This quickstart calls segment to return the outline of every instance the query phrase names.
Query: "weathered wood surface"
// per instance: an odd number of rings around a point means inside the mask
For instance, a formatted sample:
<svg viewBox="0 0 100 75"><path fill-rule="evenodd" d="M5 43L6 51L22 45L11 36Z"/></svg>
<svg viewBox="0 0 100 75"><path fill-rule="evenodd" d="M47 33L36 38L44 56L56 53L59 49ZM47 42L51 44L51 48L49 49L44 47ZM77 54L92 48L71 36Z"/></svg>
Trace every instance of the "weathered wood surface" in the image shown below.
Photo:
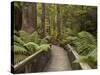
<svg viewBox="0 0 100 75"><path fill-rule="evenodd" d="M32 71L32 69L35 67L31 66L32 64L31 62L34 60L37 55L41 55L39 54L42 53L43 50L40 50L32 55L28 57L19 63L15 65L14 66L14 71L16 72L20 70L22 69L20 68L25 69L26 74L27 73L32 72L40 72L45 71L43 72L56 71L63 71L72 70L72 69L69 57L68 56L68 52L66 51L62 48L58 46L54 45L52 45L49 53L51 54L49 55L50 56L48 57L43 53L42 56L42 58L40 58L41 56L39 56L39 58L38 57L39 61L37 62L38 63L33 65L35 65L36 71ZM67 45L68 51L72 52L75 57L75 59L78 59L79 57L78 53L72 48L74 47L71 47L68 43ZM81 68L81 69L88 70L86 69L91 69L91 67L86 63L79 63ZM47 59L48 59L49 61L50 62L46 61ZM39 69L39 67L42 69L38 70L37 69ZM43 61L45 61L45 62L41 62ZM49 58L50 57L50 60L49 60ZM48 54L47 52L46 54ZM46 57L48 58L44 58ZM46 64L47 62L47 66ZM41 60L42 59L42 61Z"/></svg>
<svg viewBox="0 0 100 75"><path fill-rule="evenodd" d="M14 66L14 70L15 72L21 68L26 66L26 65L32 61L34 60L32 59L36 57L34 56L36 56L44 50L40 50L38 51L25 59Z"/></svg>
<svg viewBox="0 0 100 75"><path fill-rule="evenodd" d="M52 45L51 50L51 59L50 59L48 64L45 68L44 71L48 72L51 71L62 71L71 70L71 68L68 56L67 57L67 52L62 48L55 45Z"/></svg>
<svg viewBox="0 0 100 75"><path fill-rule="evenodd" d="M76 59L79 59L79 55L78 54L73 48L74 47L71 47L68 43L67 46L69 49L74 55ZM84 70L91 69L91 67L86 63L79 63L82 69Z"/></svg>

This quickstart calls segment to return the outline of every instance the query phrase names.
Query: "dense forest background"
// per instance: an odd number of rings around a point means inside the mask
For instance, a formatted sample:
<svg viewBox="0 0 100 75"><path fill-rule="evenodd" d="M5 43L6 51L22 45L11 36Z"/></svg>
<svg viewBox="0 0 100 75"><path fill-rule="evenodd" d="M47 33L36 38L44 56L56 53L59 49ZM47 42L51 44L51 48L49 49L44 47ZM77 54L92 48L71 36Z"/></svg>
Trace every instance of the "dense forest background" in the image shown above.
<svg viewBox="0 0 100 75"><path fill-rule="evenodd" d="M92 68L96 68L97 66L97 7L95 6L74 5L60 4L39 3L21 2L14 2L14 10L13 14L14 24L13 22L14 28L14 34L13 32L14 38L14 42L11 47L15 49L11 51L15 52L14 53L14 64L15 64L22 60L33 53L39 50L40 49L47 50L50 46L50 44L53 44L58 45L64 48L67 45L65 44L69 44L73 46L79 54L81 59L74 61L75 63L84 62L88 63Z"/></svg>

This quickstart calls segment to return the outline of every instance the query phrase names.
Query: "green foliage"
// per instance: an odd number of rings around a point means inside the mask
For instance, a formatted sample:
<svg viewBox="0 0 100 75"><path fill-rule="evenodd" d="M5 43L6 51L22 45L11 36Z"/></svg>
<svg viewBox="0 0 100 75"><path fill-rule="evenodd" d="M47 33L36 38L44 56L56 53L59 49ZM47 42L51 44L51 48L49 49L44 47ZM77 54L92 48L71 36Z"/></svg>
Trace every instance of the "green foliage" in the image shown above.
<svg viewBox="0 0 100 75"><path fill-rule="evenodd" d="M31 40L30 34L22 30L18 32L21 39L26 43L30 42Z"/></svg>
<svg viewBox="0 0 100 75"><path fill-rule="evenodd" d="M22 30L18 32L14 30L14 46L11 47L14 47L15 58L15 62L18 62L22 60L28 56L28 54L31 54L39 50L42 50L47 51L50 46L49 47L49 43L57 42L57 43L61 42L60 43L63 47L67 44L70 44L75 47L80 56L80 58L74 62L80 63L78 62L84 62L88 63L93 67L97 66L96 65L97 59L96 55L97 51L96 46L96 38L92 35L96 35L97 24L96 19L97 21L97 8L95 7L84 6L80 6L74 5L76 6L70 5L59 5L59 9L57 9L57 5L55 4L45 4L46 8L44 7L46 12L47 13L43 14L42 13L43 8L41 3L38 3L36 7L37 13L37 20L36 29L34 25L34 30L36 30L36 31L31 34L28 33ZM34 6L35 5L31 3L16 2L14 3L14 7L15 7L22 11L23 8L27 7L27 8L32 6L32 9ZM43 15L45 15L45 20L44 27L41 25L43 20L43 18L41 21L41 17L43 17ZM46 38L43 38L41 37L43 32L43 28L44 29ZM33 15L25 12L24 13L25 15L26 13L29 17ZM59 39L57 35L60 33L61 33L60 37ZM59 15L57 15L57 11L59 11ZM32 19L27 20L30 22L31 22ZM57 20L59 20L59 23L57 23ZM16 16L15 20L17 18ZM15 12L15 14L14 17L16 14ZM33 9L31 10L33 11ZM31 13L31 11L29 12ZM73 11L74 10L76 11ZM35 12L32 12L33 13ZM89 33L90 32L92 33Z"/></svg>
<svg viewBox="0 0 100 75"><path fill-rule="evenodd" d="M18 43L19 45L23 45L24 43L25 42L21 40L21 38L15 35L14 36L14 42Z"/></svg>
<svg viewBox="0 0 100 75"><path fill-rule="evenodd" d="M73 31L72 29L68 28L67 27L62 35L62 38L60 42L61 45L72 44L73 41L78 39L79 38L75 35L78 35L74 32Z"/></svg>
<svg viewBox="0 0 100 75"><path fill-rule="evenodd" d="M38 44L40 43L40 38L38 32L36 32L36 31L31 34L30 34L26 32L21 30L22 31L19 31L20 38L26 43L30 42L34 42Z"/></svg>
<svg viewBox="0 0 100 75"><path fill-rule="evenodd" d="M92 68L96 68L97 62L97 54L96 41L93 35L85 31L83 31L77 34L79 35L77 37L79 38L73 41L72 42L77 49L77 53L78 52L80 56L79 59L75 60L74 62L78 63L83 62L88 63Z"/></svg>
<svg viewBox="0 0 100 75"><path fill-rule="evenodd" d="M65 31L66 34L72 36L76 35L75 34L75 32L72 32L74 31L70 28L67 28Z"/></svg>
<svg viewBox="0 0 100 75"><path fill-rule="evenodd" d="M49 35L44 38L50 41L51 39L51 35L50 37Z"/></svg>
<svg viewBox="0 0 100 75"><path fill-rule="evenodd" d="M13 44L12 49L16 58L15 58L14 62L17 63L24 59L28 56L34 53L39 50L42 50L47 51L49 47L47 43L46 45L45 42L43 45L39 45L40 41L40 40L39 36L37 32L32 32L34 33L30 34L26 32L21 30L22 31L16 32L18 31L14 31L14 46ZM17 36L16 34L17 32ZM22 58L21 56L22 54ZM20 59L19 57L20 55Z"/></svg>
<svg viewBox="0 0 100 75"><path fill-rule="evenodd" d="M42 39L41 40L40 44L47 44L48 42L48 40L44 38Z"/></svg>
<svg viewBox="0 0 100 75"><path fill-rule="evenodd" d="M15 29L14 31L14 35L19 36L19 34Z"/></svg>
<svg viewBox="0 0 100 75"><path fill-rule="evenodd" d="M40 49L44 51L48 51L48 50L50 47L50 45L48 44L43 44L39 46Z"/></svg>
<svg viewBox="0 0 100 75"><path fill-rule="evenodd" d="M96 40L93 35L88 32L84 31L82 31L76 34L77 33L75 33L70 29L66 29L65 34L64 32L62 41L60 41L61 46L63 46L63 48L66 44L70 44L75 47L77 51L80 56L79 59L75 60L74 63L78 63L83 62L88 63L92 68L96 68L97 62L97 53L96 44Z"/></svg>
<svg viewBox="0 0 100 75"><path fill-rule="evenodd" d="M79 39L77 37L69 36L66 38L67 43L69 43L69 44L73 42L73 41Z"/></svg>
<svg viewBox="0 0 100 75"><path fill-rule="evenodd" d="M88 64L93 68L97 68L97 49L96 48L86 56L88 56ZM91 64L91 62L92 62L92 63Z"/></svg>
<svg viewBox="0 0 100 75"><path fill-rule="evenodd" d="M15 48L14 49L14 53L16 54L20 54L18 53L22 54L27 53L27 51L24 47L15 45L11 47Z"/></svg>
<svg viewBox="0 0 100 75"><path fill-rule="evenodd" d="M96 44L96 40L93 35L92 36L89 32L83 31L79 33L78 34L79 38L80 38L87 41L88 43L92 44Z"/></svg>
<svg viewBox="0 0 100 75"><path fill-rule="evenodd" d="M21 54L14 54L14 64L17 64L18 63L27 57L27 55Z"/></svg>
<svg viewBox="0 0 100 75"><path fill-rule="evenodd" d="M39 50L39 45L33 42L29 42L23 45L26 47L28 47L26 48L30 51Z"/></svg>
<svg viewBox="0 0 100 75"><path fill-rule="evenodd" d="M49 48L50 48L49 44L43 44L39 45L33 42L30 42L24 45L24 46L28 48L28 50L37 50L35 51L42 50L47 51L48 49Z"/></svg>
<svg viewBox="0 0 100 75"><path fill-rule="evenodd" d="M84 31L83 31L79 33L78 32L78 36L79 38L77 40L73 41L73 42L77 48L78 53L82 55L86 55L92 51L96 48L96 41L94 37L92 37L94 36L89 33Z"/></svg>
<svg viewBox="0 0 100 75"><path fill-rule="evenodd" d="M88 57L84 56L80 56L78 59L73 62L74 63L78 63L83 62L81 63L86 63L88 59Z"/></svg>
<svg viewBox="0 0 100 75"><path fill-rule="evenodd" d="M96 50L93 50L89 55L85 56L80 56L79 59L76 60L72 63L87 63L93 68L97 68L96 64L97 66L97 59ZM91 55L92 54L94 55Z"/></svg>
<svg viewBox="0 0 100 75"><path fill-rule="evenodd" d="M88 54L88 56L94 57L92 58L94 59L92 60L97 61L97 51L96 47L93 51Z"/></svg>
<svg viewBox="0 0 100 75"><path fill-rule="evenodd" d="M30 37L31 37L31 41L36 43L39 44L40 42L40 38L38 32L36 32L36 31L32 33Z"/></svg>
<svg viewBox="0 0 100 75"><path fill-rule="evenodd" d="M44 37L42 40L41 38L40 44L46 44L50 43L51 39L51 36L48 36Z"/></svg>

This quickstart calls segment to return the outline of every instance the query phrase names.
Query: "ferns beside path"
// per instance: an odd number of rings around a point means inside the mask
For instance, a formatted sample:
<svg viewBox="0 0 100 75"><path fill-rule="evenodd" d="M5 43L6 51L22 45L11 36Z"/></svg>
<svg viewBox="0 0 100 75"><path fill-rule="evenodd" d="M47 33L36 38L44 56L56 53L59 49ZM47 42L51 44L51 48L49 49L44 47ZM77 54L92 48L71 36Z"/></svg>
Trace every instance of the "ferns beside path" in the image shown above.
<svg viewBox="0 0 100 75"><path fill-rule="evenodd" d="M69 31L68 33L68 31L63 34L64 35L60 43L61 43L62 47L63 46L67 44L71 44L77 51L80 56L80 58L74 61L76 63L85 62L89 64L92 68L96 68L97 62L97 47L96 49L97 45L96 40L94 36L88 32L84 31L82 31L76 34L76 33L73 34L72 30L68 29Z"/></svg>
<svg viewBox="0 0 100 75"><path fill-rule="evenodd" d="M41 43L42 39L40 39L38 33L36 32L31 33L33 34L28 34L28 33L24 31L20 31L18 32L14 32L14 45L12 45L12 50L14 53L14 64L16 64L24 59L28 56L34 53L39 50L42 50L47 51L50 46L48 45L50 44L44 44L46 43L43 44Z"/></svg>

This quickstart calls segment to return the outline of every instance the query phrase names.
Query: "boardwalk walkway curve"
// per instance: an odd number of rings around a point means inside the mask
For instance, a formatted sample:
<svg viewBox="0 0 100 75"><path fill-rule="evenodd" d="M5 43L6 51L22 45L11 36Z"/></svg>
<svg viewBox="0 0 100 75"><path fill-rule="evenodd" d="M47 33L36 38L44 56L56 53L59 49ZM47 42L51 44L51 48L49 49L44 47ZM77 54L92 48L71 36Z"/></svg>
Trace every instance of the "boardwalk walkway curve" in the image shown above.
<svg viewBox="0 0 100 75"><path fill-rule="evenodd" d="M46 67L46 68L43 70L48 72L51 71L62 71L71 70L71 64L70 64L68 56L66 51L62 48L58 46L54 45L52 45L51 48L51 58Z"/></svg>

